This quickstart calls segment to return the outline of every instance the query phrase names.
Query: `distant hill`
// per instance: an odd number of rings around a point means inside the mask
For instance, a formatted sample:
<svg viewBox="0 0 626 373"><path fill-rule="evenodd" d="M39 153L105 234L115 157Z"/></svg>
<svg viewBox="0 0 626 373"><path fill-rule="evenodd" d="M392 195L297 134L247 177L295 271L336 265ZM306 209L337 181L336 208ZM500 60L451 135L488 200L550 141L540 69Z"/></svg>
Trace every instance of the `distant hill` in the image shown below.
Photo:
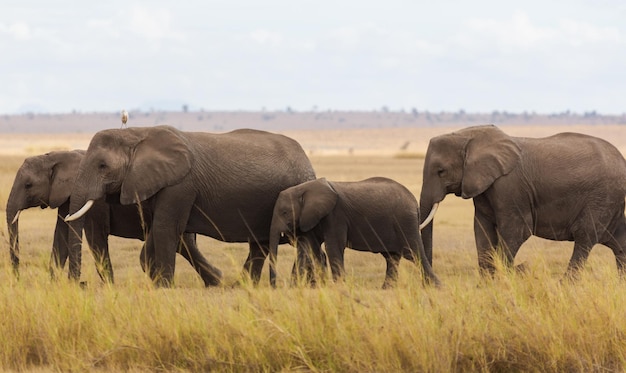
<svg viewBox="0 0 626 373"><path fill-rule="evenodd" d="M511 113L495 111L491 113L439 112L420 111L414 110L409 112L399 111L319 111L297 112L289 111L182 111L153 111L147 112L131 111L128 126L149 126L163 124L168 124L183 130L192 131L224 132L239 128L253 128L274 131L329 129L388 128L397 127L433 127L466 126L484 124L509 125L558 125L577 124L581 125L626 124L626 115L602 115L595 112L580 114L568 112L546 115L531 113ZM109 128L117 128L121 126L120 113L76 113L65 114L40 114L0 115L0 133L92 133Z"/></svg>

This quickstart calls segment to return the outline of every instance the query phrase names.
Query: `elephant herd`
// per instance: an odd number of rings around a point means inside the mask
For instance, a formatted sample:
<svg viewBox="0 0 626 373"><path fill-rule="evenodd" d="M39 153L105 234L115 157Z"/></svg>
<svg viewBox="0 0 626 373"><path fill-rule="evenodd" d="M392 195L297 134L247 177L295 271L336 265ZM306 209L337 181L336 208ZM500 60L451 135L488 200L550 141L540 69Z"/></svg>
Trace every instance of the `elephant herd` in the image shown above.
<svg viewBox="0 0 626 373"><path fill-rule="evenodd" d="M440 284L432 268L433 219L439 203L450 193L473 201L475 207L474 230L479 266L482 274L494 273L493 253L498 251L510 267L518 250L531 235L558 241L574 241L574 249L566 274L574 277L596 243L612 248L620 275L626 273L626 219L624 215L626 191L626 162L618 150L605 140L581 134L564 133L545 138L510 137L494 125L470 127L430 139L424 165L420 203L406 187L382 176L354 182L335 182L317 177L308 157L296 141L280 134L244 129L221 134L180 131L170 126L113 129L96 132L87 150L57 151L27 158L17 172L7 203L6 212L12 266L18 274L19 258L18 216L23 209L39 206L59 209L52 247L51 268L63 268L69 257L69 278L80 279L83 231L104 281L114 282L108 246L108 235L144 240L140 256L141 267L158 286L172 286L177 252L189 261L207 286L220 285L222 272L208 262L196 245L196 233L227 242L247 242L250 250L242 270L257 285L266 257L270 257L270 283L276 285L277 245L289 242L298 248L291 278L303 277L312 283L328 261L334 281L344 274L344 248L380 253L388 263L383 288L395 284L400 259L404 257L420 265L425 283Z"/></svg>

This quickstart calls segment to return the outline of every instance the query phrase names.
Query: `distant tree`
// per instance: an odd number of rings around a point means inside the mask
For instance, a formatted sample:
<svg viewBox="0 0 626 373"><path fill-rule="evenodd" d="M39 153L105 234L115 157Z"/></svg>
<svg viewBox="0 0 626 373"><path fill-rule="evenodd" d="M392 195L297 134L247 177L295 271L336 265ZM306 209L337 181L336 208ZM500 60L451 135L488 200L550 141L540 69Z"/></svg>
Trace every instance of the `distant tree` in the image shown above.
<svg viewBox="0 0 626 373"><path fill-rule="evenodd" d="M411 112L414 117L418 117L419 116L419 112L418 111L414 106L411 111Z"/></svg>
<svg viewBox="0 0 626 373"><path fill-rule="evenodd" d="M182 107L182 111L186 113L188 112L188 105L186 104L185 103Z"/></svg>

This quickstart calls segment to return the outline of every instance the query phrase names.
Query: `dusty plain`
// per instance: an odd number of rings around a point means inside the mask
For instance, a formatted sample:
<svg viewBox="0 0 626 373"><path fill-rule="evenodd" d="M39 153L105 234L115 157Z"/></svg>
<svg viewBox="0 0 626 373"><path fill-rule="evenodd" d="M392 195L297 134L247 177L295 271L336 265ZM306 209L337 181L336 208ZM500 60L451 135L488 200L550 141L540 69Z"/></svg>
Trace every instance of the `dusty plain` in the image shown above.
<svg viewBox="0 0 626 373"><path fill-rule="evenodd" d="M435 224L434 269L444 284L442 288L422 287L416 267L403 260L398 288L388 291L380 290L386 268L382 256L346 250L346 282L313 289L289 286L289 273L296 250L284 244L279 250L279 290L269 289L266 269L259 287L231 286L239 280L247 249L244 244L227 244L202 236L197 243L209 261L224 271L224 286L206 290L189 264L178 258L174 289L154 289L139 267L140 241L109 237L116 285L101 284L88 248L84 247L82 280L88 285L83 290L63 278L52 282L47 271L56 211L31 208L20 216L21 268L19 281L11 273L6 225L0 229L0 315L0 370L129 371L474 371L623 371L626 367L626 283L618 281L613 254L603 246L595 247L579 283L562 283L561 277L572 251L572 244L532 238L521 248L515 264L525 263L530 270L523 275L503 270L493 281L479 278L473 238L473 203L449 195L441 205ZM373 176L386 176L401 182L419 197L422 180L423 158L430 138L462 126L279 131L299 141L309 155L318 176L338 181L359 180ZM92 134L0 134L0 210L3 214L15 172L25 157L55 150L86 148ZM626 154L626 125L564 126L502 126L503 131L515 136L542 137L565 131L586 133L605 138Z"/></svg>

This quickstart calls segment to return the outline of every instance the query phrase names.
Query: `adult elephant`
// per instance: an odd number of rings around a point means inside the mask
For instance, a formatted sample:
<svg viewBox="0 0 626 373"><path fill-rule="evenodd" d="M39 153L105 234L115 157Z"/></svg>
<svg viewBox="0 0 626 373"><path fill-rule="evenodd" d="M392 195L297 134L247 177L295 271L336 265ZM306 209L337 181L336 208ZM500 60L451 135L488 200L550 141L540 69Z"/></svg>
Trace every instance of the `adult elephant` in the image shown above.
<svg viewBox="0 0 626 373"><path fill-rule="evenodd" d="M273 207L279 192L289 187L316 178L309 160L300 145L291 138L263 131L243 129L221 134L181 131L169 126L150 127L105 130L95 134L91 141L75 182L70 207L70 215L66 220L72 221L88 210L92 202L106 195L119 193L121 203L125 205L147 201L153 208L152 229L147 241L147 250L154 261L151 266L151 276L158 286L170 286L174 275L176 241L183 232L199 233L227 242L248 242L250 251L244 265L244 271L250 275L254 283L258 283L266 256ZM70 273L75 278L80 277L80 258L77 244L70 249ZM319 243L313 235L308 235L302 243L313 248L319 254ZM300 259L299 269L305 270L307 263Z"/></svg>
<svg viewBox="0 0 626 373"><path fill-rule="evenodd" d="M58 215L54 235L50 265L51 271L64 267L68 254L69 225L62 220L69 210L71 190L78 171L79 165L85 154L85 150L75 150L71 151L55 151L40 155L26 158L18 170L7 203L6 216L9 235L11 260L15 272L19 274L19 216L21 211L32 207L51 208L58 208ZM145 230L149 228L142 220L151 215L150 209L145 206L140 213L136 206L123 206L118 203L108 203L103 199L99 199L84 217L84 230L87 241L97 264L98 273L104 281L113 282L114 277L109 254L108 236L112 235L126 238L145 239ZM219 284L222 272L208 263L196 245L195 234L186 234L178 248L178 252L187 259L200 275L206 286ZM146 257L142 250L142 266L145 270Z"/></svg>
<svg viewBox="0 0 626 373"><path fill-rule="evenodd" d="M626 161L616 148L602 139L575 133L563 133L544 138L510 137L494 125L471 127L431 139L426 154L423 173L423 185L420 198L421 211L424 218L422 235L426 253L432 264L432 218L440 201L450 192L465 199L472 198L475 206L474 233L481 272L493 273L494 269L491 253L494 248L501 251L507 264L511 265L521 245L532 235L556 241L574 241L574 249L565 275L572 276L585 263L592 247L598 243L608 246L614 252L620 275L626 273L626 225L624 213L626 190Z"/></svg>
<svg viewBox="0 0 626 373"><path fill-rule="evenodd" d="M279 195L274 208L270 232L270 269L271 283L275 287L275 263L279 238L284 232L291 240L303 232L315 232L323 237L334 280L338 280L344 273L344 252L346 247L361 251L368 251L382 254L388 264L383 289L395 285L398 274L398 263L402 257L421 264L425 281L438 285L439 281L425 256L419 229L419 211L416 198L410 191L400 184L388 178L376 177L356 182L331 182L323 178L306 182L282 191Z"/></svg>

